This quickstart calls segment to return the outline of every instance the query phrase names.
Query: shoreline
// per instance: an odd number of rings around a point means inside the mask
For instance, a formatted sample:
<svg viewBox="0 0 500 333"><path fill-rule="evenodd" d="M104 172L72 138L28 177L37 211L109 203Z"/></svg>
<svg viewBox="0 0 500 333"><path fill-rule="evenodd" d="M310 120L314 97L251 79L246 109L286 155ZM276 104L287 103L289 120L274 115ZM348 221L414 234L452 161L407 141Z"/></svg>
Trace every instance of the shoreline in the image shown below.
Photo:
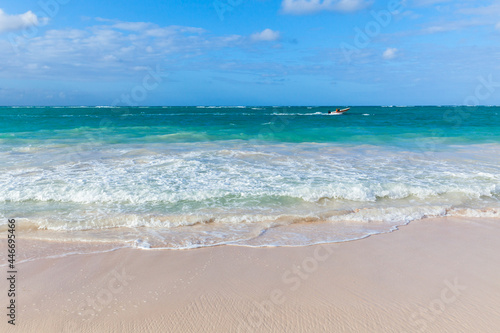
<svg viewBox="0 0 500 333"><path fill-rule="evenodd" d="M248 247L227 245L185 250L159 250L121 249L105 253L77 255L19 263L18 269L17 326L13 328L4 320L7 332L164 332L269 332L276 331L299 332L495 332L500 325L500 316L496 313L500 305L500 226L498 219L478 218L429 218L398 227L398 230L353 241L296 247ZM0 289L7 291L7 281L2 279ZM0 244L6 250L6 243L3 239Z"/></svg>

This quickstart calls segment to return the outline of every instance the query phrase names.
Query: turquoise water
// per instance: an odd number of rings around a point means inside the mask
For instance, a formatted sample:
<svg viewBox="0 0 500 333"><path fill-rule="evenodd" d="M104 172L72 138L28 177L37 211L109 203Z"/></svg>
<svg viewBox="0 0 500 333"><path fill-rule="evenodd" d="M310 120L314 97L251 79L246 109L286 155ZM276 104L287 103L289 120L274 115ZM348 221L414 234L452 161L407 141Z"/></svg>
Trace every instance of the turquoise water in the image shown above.
<svg viewBox="0 0 500 333"><path fill-rule="evenodd" d="M412 148L419 147L419 139L439 138L438 143L450 144L498 142L500 122L498 107L356 107L341 116L327 114L329 107L191 107L105 108L46 108L0 108L0 119L2 123L1 141L6 144L38 144L40 140L49 140L55 143L78 143L90 136L99 136L100 143L151 143L200 142L224 140L261 140L279 142L327 142L345 144L362 144L389 145Z"/></svg>
<svg viewBox="0 0 500 333"><path fill-rule="evenodd" d="M145 248L186 248L229 243L250 246L301 245L361 238L373 233L386 232L410 221L432 216L500 216L500 107L354 107L343 115L328 115L329 107L139 107L135 108L85 107L0 107L0 216L4 228L7 218L17 218L28 237L47 240L65 240L75 242L100 242Z"/></svg>

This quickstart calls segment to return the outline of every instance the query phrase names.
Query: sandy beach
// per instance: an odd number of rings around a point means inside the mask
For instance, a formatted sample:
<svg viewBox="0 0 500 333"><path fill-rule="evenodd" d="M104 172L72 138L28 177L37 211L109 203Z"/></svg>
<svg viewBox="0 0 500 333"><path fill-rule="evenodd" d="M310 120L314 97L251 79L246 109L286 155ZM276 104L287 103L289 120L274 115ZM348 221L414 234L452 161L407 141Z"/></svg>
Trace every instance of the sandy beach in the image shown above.
<svg viewBox="0 0 500 333"><path fill-rule="evenodd" d="M9 325L5 316L1 325L4 332L497 332L500 325L500 225L496 219L440 218L417 221L394 232L351 242L300 247L255 248L231 246L186 250L151 250L123 249L107 253L69 256L23 263L18 265L16 326ZM1 290L7 290L6 279L2 279Z"/></svg>
<svg viewBox="0 0 500 333"><path fill-rule="evenodd" d="M480 1L421 0L306 0L120 1L19 0L0 3L0 309L0 333L344 333L500 333L500 73L496 72L500 50L500 0Z"/></svg>

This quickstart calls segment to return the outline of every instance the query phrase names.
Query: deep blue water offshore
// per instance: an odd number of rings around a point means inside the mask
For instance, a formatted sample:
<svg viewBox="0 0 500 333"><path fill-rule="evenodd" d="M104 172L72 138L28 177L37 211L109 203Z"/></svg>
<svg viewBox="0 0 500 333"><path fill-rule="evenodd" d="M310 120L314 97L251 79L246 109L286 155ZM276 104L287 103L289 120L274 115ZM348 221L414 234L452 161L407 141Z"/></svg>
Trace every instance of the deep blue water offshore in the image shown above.
<svg viewBox="0 0 500 333"><path fill-rule="evenodd" d="M0 107L0 228L6 229L7 218L16 218L25 237L47 241L63 239L67 242L148 248L187 248L229 243L250 246L304 245L361 238L371 234L389 231L410 221L433 216L473 216L500 217L500 107L354 107L343 115L327 115L328 107L57 107Z"/></svg>

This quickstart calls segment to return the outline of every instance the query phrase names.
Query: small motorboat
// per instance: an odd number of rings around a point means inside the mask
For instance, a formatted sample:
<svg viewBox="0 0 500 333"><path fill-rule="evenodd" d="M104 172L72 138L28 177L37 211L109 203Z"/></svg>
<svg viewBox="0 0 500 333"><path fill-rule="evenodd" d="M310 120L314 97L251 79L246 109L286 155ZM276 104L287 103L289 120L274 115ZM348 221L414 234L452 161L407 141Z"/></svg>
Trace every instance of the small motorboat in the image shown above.
<svg viewBox="0 0 500 333"><path fill-rule="evenodd" d="M349 110L350 110L350 108L347 108L343 109L337 109L334 111L328 111L329 114L338 114L343 113Z"/></svg>

